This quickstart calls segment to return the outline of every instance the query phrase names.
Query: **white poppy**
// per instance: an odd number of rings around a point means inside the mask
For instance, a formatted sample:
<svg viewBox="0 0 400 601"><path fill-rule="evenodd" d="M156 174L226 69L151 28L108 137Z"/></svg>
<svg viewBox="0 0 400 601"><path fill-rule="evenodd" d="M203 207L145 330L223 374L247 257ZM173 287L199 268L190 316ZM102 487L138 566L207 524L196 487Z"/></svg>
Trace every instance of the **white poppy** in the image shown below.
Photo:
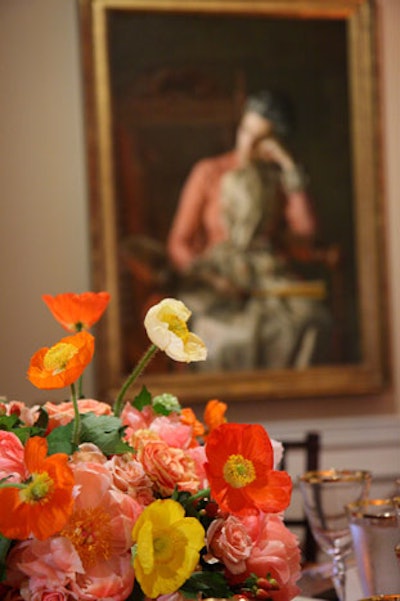
<svg viewBox="0 0 400 601"><path fill-rule="evenodd" d="M172 298L165 298L159 303L150 308L145 316L144 323L148 336L153 344L163 351L171 358L177 361L190 363L188 362L205 360L207 356L207 350L203 341L189 330L187 326L187 322L191 315L191 311L185 306L183 302Z"/></svg>

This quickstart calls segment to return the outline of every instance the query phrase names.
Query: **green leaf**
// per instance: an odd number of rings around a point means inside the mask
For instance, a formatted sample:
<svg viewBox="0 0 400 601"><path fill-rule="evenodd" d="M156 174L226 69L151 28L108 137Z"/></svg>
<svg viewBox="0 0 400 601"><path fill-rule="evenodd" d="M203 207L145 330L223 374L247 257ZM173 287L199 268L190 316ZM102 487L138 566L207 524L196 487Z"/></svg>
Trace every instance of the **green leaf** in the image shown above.
<svg viewBox="0 0 400 601"><path fill-rule="evenodd" d="M140 392L134 399L132 403L133 407L140 411L146 406L152 404L152 397L150 393L145 386L143 386Z"/></svg>
<svg viewBox="0 0 400 601"><path fill-rule="evenodd" d="M12 542L11 540L4 537L0 534L0 581L4 581L6 574L6 559L10 546Z"/></svg>
<svg viewBox="0 0 400 601"><path fill-rule="evenodd" d="M132 448L125 442L122 439L124 428L120 418L110 415L98 416L90 412L85 414L81 415L81 442L90 442L96 445L105 455L122 454L126 452L132 452Z"/></svg>
<svg viewBox="0 0 400 601"><path fill-rule="evenodd" d="M203 598L213 597L220 598L228 598L233 596L233 592L228 585L224 575L220 572L202 571L204 572L194 572L190 577L183 585L180 589L184 595L190 598L195 598L199 592Z"/></svg>
<svg viewBox="0 0 400 601"><path fill-rule="evenodd" d="M153 405L153 409L156 414L161 415L167 416L172 412L161 403L156 403L154 404Z"/></svg>
<svg viewBox="0 0 400 601"><path fill-rule="evenodd" d="M49 418L47 411L42 408L44 407L40 407L39 410L39 415L35 423L35 427L41 428L45 431L46 431L48 426Z"/></svg>
<svg viewBox="0 0 400 601"><path fill-rule="evenodd" d="M65 453L69 455L73 453L77 449L72 443L73 421L63 426L56 427L47 437L48 447L48 454L51 455L57 453Z"/></svg>
<svg viewBox="0 0 400 601"><path fill-rule="evenodd" d="M46 431L48 420L47 414L44 410L40 409L38 418L33 426L27 426L23 425L17 413L8 416L4 415L0 417L0 430L5 430L14 433L20 440L24 444L32 436L44 436Z"/></svg>
<svg viewBox="0 0 400 601"><path fill-rule="evenodd" d="M0 430L12 431L15 426L20 423L19 416L16 414L12 414L10 415L4 415L0 416Z"/></svg>

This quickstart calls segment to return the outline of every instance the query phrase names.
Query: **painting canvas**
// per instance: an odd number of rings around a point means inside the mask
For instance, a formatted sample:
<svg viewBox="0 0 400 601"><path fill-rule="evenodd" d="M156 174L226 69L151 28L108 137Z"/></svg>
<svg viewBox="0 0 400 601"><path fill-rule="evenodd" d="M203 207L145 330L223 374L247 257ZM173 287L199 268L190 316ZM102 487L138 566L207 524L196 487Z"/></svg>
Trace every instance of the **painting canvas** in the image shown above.
<svg viewBox="0 0 400 601"><path fill-rule="evenodd" d="M245 97L266 88L281 92L290 100L294 110L294 126L288 142L291 151L307 173L309 194L317 215L319 232L315 245L333 252L332 265L297 261L294 266L302 277L326 282L326 304L333 318L332 352L327 368L357 368L365 362L363 291L363 273L360 269L360 234L357 173L359 159L353 150L358 118L354 113L354 68L349 59L349 24L344 18L300 18L290 15L258 14L221 10L184 10L179 1L172 5L179 10L152 9L133 1L130 9L112 2L102 15L103 36L100 41L93 38L96 122L94 139L100 147L98 165L109 191L94 184L93 202L103 206L101 216L94 228L94 262L113 257L112 278L118 301L117 319L112 322L119 327L119 373L126 373L139 358L148 341L141 320L151 303L176 291L164 248L185 180L196 161L232 149ZM192 372L190 367L177 365L160 355L150 366L149 374L185 379ZM98 238L112 228L112 242L104 257ZM95 269L98 284L110 283L107 267L101 266L104 281ZM108 116L106 126L100 119ZM262 375L253 374L253 382ZM277 374L269 374L271 382Z"/></svg>

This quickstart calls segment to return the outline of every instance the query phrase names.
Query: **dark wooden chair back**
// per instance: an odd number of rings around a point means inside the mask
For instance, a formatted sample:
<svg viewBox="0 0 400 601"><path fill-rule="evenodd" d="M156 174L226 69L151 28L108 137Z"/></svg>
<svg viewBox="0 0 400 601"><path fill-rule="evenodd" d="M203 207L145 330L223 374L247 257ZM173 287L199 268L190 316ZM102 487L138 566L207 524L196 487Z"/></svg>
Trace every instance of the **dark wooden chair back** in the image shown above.
<svg viewBox="0 0 400 601"><path fill-rule="evenodd" d="M285 452L280 466L282 470L287 468L288 456L292 450L297 450L304 451L304 471L311 471L318 470L320 466L320 452L321 446L319 433L315 432L310 432L305 435L303 439L286 441L282 441ZM292 528L301 529L300 542L303 557L302 558L303 564L311 564L316 562L318 548L313 536L307 520L305 516L298 518L285 517L285 523L288 528Z"/></svg>

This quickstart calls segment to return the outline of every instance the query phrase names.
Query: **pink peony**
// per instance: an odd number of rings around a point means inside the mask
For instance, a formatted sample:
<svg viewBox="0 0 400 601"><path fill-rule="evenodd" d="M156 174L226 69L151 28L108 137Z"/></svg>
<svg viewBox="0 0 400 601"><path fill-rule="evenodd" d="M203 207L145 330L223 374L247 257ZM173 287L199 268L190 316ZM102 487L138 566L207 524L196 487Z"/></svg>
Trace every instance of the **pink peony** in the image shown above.
<svg viewBox="0 0 400 601"><path fill-rule="evenodd" d="M162 440L170 446L185 449L189 447L192 440L192 427L181 423L179 416L176 414L172 414L168 416L160 416L155 418L151 424L149 429L157 433Z"/></svg>
<svg viewBox="0 0 400 601"><path fill-rule="evenodd" d="M220 518L214 520L209 527L207 531L207 548L212 555L221 561L232 574L238 574L244 572L246 568L245 560L250 557L252 546L252 540L247 532L244 524L239 518L230 515L226 519Z"/></svg>
<svg viewBox="0 0 400 601"><path fill-rule="evenodd" d="M134 582L134 572L131 563L131 554L128 552L121 556L115 556L107 562L102 564L98 564L94 567L89 569L83 576L78 576L75 583L71 588L76 595L76 599L80 601L97 601L101 599L107 599L107 601L125 601L132 591Z"/></svg>
<svg viewBox="0 0 400 601"><path fill-rule="evenodd" d="M107 559L114 555L122 554L129 550L132 544L131 533L134 524L142 511L140 504L130 497L117 490L113 490L113 478L106 466L98 463L80 463L72 466L79 493L76 498L74 511L69 521L64 529L63 534L71 539L81 557L85 568L95 560L96 562ZM82 536L76 536L76 528L77 524L82 531ZM97 543L90 546L87 543L88 537Z"/></svg>
<svg viewBox="0 0 400 601"><path fill-rule="evenodd" d="M57 536L43 541L32 539L18 543L13 547L7 558L7 578L6 583L16 588L21 588L21 591L30 591L23 594L25 598L30 599L33 592L41 590L51 583L51 589L64 590L77 573L84 573L81 560L71 542L65 538Z"/></svg>
<svg viewBox="0 0 400 601"><path fill-rule="evenodd" d="M138 452L138 458L142 463L145 471L154 483L157 490L161 495L166 496L171 495L176 487L180 490L184 490L194 493L198 491L200 487L200 482L196 472L196 465L193 459L181 449L170 447L163 441L151 441L146 444L141 446Z"/></svg>
<svg viewBox="0 0 400 601"><path fill-rule="evenodd" d="M24 460L24 448L20 440L14 433L5 431L0 431L0 479L9 477L7 481L14 482L20 482L25 480L29 477L29 473L26 468Z"/></svg>
<svg viewBox="0 0 400 601"><path fill-rule="evenodd" d="M274 601L289 601L301 592L295 584L300 576L300 553L297 537L288 530L279 516L275 514L265 514L261 513L257 516L247 516L242 519L244 525L253 541L253 548L250 556L246 561L246 576L253 573L260 577L264 577L268 573L279 582L280 590L270 592Z"/></svg>
<svg viewBox="0 0 400 601"><path fill-rule="evenodd" d="M209 485L205 469L206 457L205 446L199 446L189 448L186 452L189 457L192 458L195 464L195 470L200 482L199 489L208 488Z"/></svg>
<svg viewBox="0 0 400 601"><path fill-rule="evenodd" d="M59 426L68 424L74 417L74 410L72 402L67 402L56 404L47 401L44 405L44 408L47 412L49 416L49 431L50 431ZM94 413L96 415L110 415L112 412L110 405L91 399L80 399L78 402L79 412L82 414L90 412Z"/></svg>
<svg viewBox="0 0 400 601"><path fill-rule="evenodd" d="M135 432L139 430L144 430L148 429L155 416L153 409L150 405L145 406L141 411L138 410L129 403L126 403L122 411L121 416L121 420L124 426L127 426L126 434L128 438Z"/></svg>

